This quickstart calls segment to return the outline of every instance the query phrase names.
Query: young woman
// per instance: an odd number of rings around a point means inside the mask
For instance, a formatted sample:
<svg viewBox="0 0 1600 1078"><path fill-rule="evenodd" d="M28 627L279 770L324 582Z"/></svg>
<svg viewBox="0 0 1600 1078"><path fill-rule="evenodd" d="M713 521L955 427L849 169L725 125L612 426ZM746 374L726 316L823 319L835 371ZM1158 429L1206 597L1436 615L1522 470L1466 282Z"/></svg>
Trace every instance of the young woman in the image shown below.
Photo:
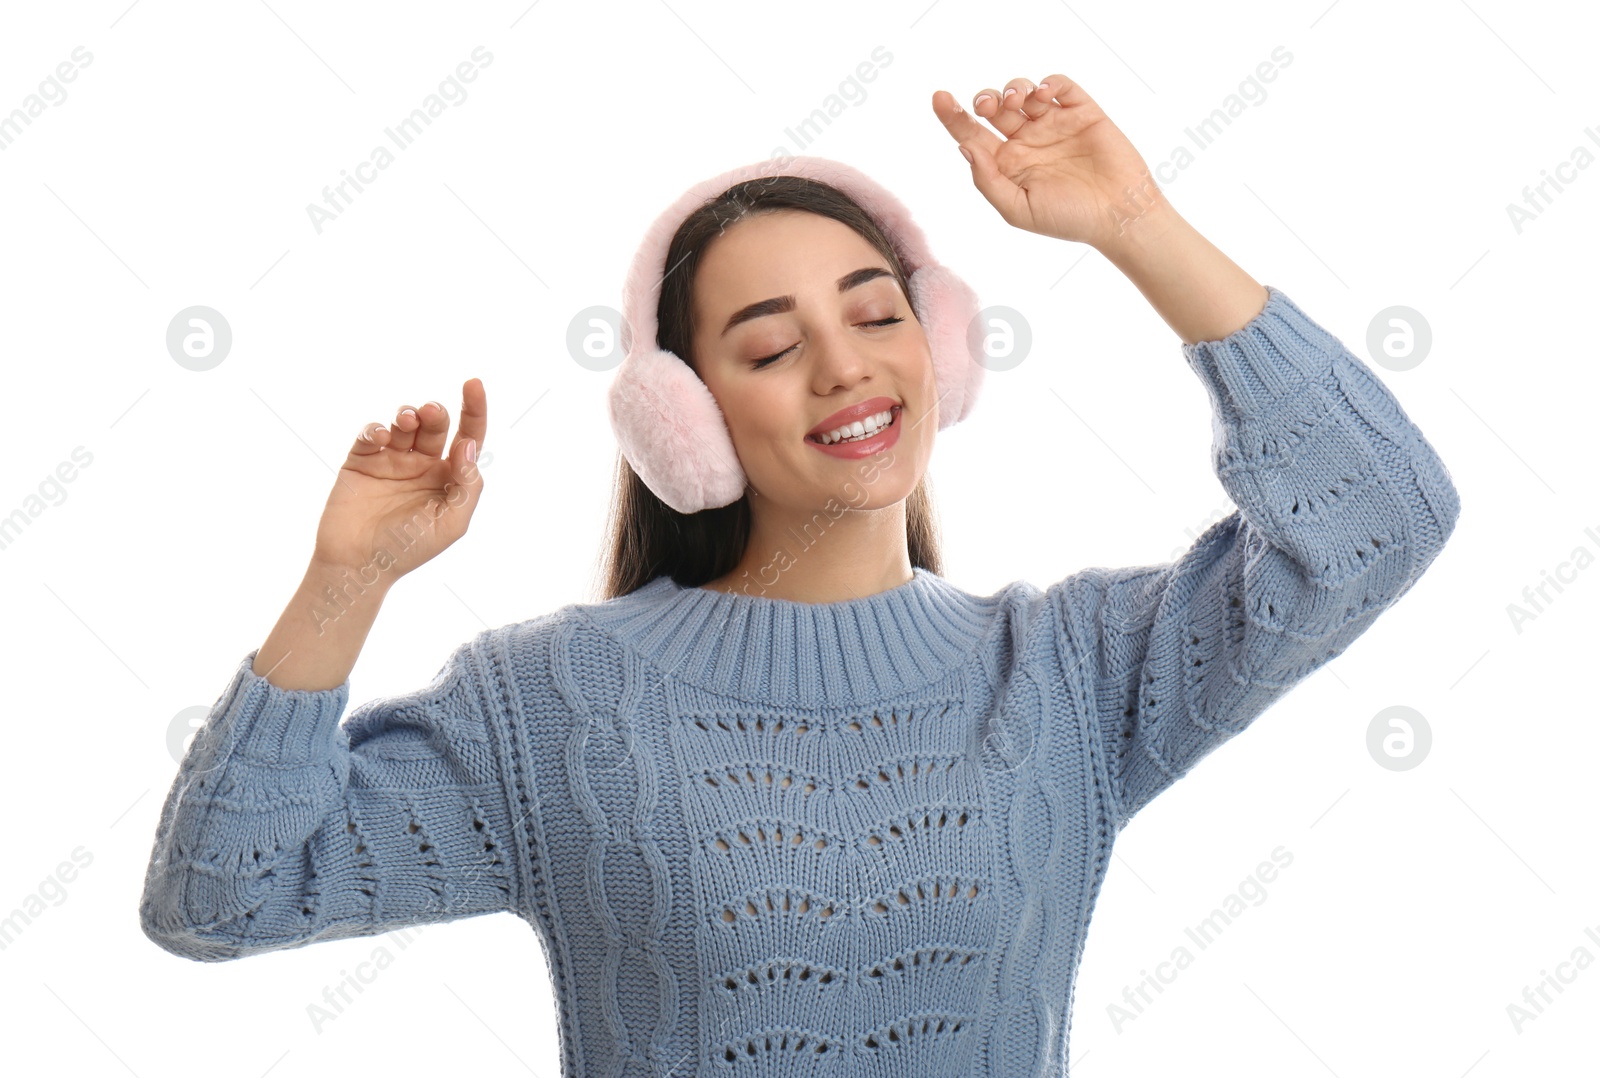
<svg viewBox="0 0 1600 1078"><path fill-rule="evenodd" d="M457 648L427 687L346 711L350 670L388 586L462 536L483 487L473 463L488 419L482 382L465 383L460 426L446 456L447 410L433 403L362 432L327 503L305 584L263 646L247 655L188 751L163 808L140 911L145 933L173 954L207 962L503 910L527 919L542 942L558 999L564 1075L1064 1075L1074 978L1114 837L1134 813L1359 635L1417 581L1455 527L1460 505L1445 467L1387 389L1361 361L1278 290L1258 283L1199 235L1154 189L1139 153L1079 86L1056 75L978 95L972 117L941 90L933 109L971 162L974 184L1009 225L1095 246L1128 276L1177 334L1214 407L1215 472L1238 507L1171 564L1079 572L1041 591L1023 580L982 598L943 580L923 479L936 432L970 410L983 372L966 340L975 301L890 194L847 166L810 157L747 166L690 189L647 234L625 290L629 353L612 388L611 418L623 451L605 598L483 633ZM337 618L308 616L330 587L342 594Z"/></svg>

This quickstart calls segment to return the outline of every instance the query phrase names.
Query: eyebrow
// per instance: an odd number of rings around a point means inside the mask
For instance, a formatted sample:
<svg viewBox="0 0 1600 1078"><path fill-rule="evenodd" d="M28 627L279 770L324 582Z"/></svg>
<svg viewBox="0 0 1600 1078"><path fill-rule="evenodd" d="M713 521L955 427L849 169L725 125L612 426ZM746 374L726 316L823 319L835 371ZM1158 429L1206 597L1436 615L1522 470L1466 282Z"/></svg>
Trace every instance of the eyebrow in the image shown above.
<svg viewBox="0 0 1600 1078"><path fill-rule="evenodd" d="M793 295L786 295L753 303L735 312L728 320L721 333L722 337L742 323L758 318L794 310L797 298ZM877 278L894 276L888 269L880 267L862 267L842 277L836 282L839 293L843 293Z"/></svg>

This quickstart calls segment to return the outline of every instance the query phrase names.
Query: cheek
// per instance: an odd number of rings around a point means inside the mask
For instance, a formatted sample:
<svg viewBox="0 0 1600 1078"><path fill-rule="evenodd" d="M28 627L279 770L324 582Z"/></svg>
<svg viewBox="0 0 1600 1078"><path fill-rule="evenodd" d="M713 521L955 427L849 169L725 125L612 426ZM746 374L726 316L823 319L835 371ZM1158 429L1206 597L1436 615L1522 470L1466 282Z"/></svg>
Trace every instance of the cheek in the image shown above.
<svg viewBox="0 0 1600 1078"><path fill-rule="evenodd" d="M736 390L728 390L721 399L725 419L736 445L749 453L760 455L772 452L778 442L788 437L798 422L796 408L780 377L764 378L758 376L747 380Z"/></svg>
<svg viewBox="0 0 1600 1078"><path fill-rule="evenodd" d="M909 348L904 360L904 368L908 382L920 386L925 392L936 393L936 377L932 357L925 342L919 340Z"/></svg>

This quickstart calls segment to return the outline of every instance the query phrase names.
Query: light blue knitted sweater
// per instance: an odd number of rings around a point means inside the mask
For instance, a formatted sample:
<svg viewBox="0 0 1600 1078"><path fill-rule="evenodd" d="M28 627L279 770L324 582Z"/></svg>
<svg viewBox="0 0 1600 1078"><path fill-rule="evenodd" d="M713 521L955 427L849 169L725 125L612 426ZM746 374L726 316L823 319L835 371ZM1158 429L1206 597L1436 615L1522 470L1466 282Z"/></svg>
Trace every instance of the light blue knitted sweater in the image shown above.
<svg viewBox="0 0 1600 1078"><path fill-rule="evenodd" d="M1133 814L1353 640L1416 582L1456 525L1459 496L1437 455L1374 373L1274 287L1264 311L1227 339L1182 347L1214 405L1213 468L1237 507L1172 564L1082 570L1042 590L1022 580L979 598L920 568L909 583L862 599L820 605L686 588L662 576L631 594L483 632L456 650L426 688L357 706L341 726L350 688L283 691L253 673L248 653L188 750L162 810L139 913L145 933L172 954L207 962L505 910L527 920L540 938L559 1002L562 1074L573 1077L681 1075L1004 1078L1065 1074L1074 979L1114 838Z"/></svg>

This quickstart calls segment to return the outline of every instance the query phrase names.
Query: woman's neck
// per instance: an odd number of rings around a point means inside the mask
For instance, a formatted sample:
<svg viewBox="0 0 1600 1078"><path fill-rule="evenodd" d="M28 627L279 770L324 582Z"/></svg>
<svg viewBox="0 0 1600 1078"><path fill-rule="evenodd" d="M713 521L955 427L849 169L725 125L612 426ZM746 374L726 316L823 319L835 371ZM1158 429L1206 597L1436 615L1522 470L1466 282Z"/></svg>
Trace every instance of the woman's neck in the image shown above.
<svg viewBox="0 0 1600 1078"><path fill-rule="evenodd" d="M707 590L809 603L827 603L867 597L909 583L913 573L907 544L905 500L878 509L860 510L842 506L801 514L752 505L752 532L740 562L728 573L702 586Z"/></svg>

